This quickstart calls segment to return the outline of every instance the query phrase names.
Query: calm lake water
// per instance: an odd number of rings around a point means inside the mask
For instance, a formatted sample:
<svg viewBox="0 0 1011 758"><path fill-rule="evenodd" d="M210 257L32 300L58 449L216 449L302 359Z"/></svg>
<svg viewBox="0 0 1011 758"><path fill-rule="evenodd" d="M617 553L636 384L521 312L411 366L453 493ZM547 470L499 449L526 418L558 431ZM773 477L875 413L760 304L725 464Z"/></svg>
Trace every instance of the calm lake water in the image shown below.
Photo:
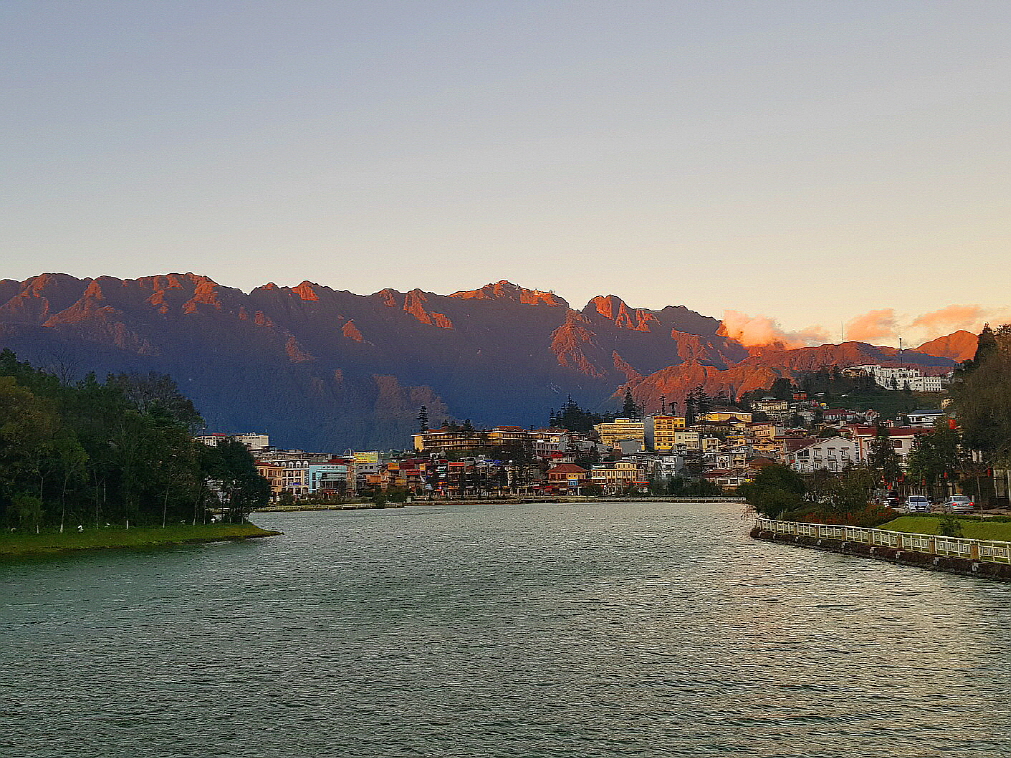
<svg viewBox="0 0 1011 758"><path fill-rule="evenodd" d="M634 503L622 504L420 507L393 510L259 515L253 520L286 533L268 540L62 557L0 566L0 756L194 756L510 756L1002 756L1011 752L1011 586L750 540L739 505Z"/></svg>

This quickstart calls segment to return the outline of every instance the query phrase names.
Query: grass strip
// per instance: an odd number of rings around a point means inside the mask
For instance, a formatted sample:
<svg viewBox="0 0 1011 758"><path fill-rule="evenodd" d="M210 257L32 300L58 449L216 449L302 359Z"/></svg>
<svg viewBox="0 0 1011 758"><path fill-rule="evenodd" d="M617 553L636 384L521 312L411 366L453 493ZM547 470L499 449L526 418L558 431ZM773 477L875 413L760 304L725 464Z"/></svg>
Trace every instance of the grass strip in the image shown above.
<svg viewBox="0 0 1011 758"><path fill-rule="evenodd" d="M0 558L7 558L49 554L69 551L114 548L135 548L188 543L243 539L273 536L281 533L262 529L250 522L239 524L170 525L165 527L136 527L128 529L120 527L93 528L78 532L76 527L61 534L57 532L44 532L40 534L12 532L0 533Z"/></svg>
<svg viewBox="0 0 1011 758"><path fill-rule="evenodd" d="M1011 542L1011 522L993 522L986 519L981 520L970 517L960 517L959 520L964 537L973 539L1007 541ZM937 535L939 531L940 517L931 515L907 515L901 516L878 527L879 529L903 532Z"/></svg>

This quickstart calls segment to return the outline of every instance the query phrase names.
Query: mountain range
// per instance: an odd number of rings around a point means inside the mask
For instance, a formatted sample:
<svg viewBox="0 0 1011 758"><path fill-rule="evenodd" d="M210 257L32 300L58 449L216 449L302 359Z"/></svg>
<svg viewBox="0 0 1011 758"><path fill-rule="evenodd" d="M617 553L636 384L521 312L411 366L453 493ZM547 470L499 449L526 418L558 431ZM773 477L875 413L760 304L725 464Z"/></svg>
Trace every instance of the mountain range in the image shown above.
<svg viewBox="0 0 1011 758"><path fill-rule="evenodd" d="M169 373L203 413L211 431L267 431L275 444L319 450L405 447L422 404L435 425L445 418L470 419L477 425L546 423L549 409L559 407L569 397L594 410L617 407L626 388L649 410L657 410L661 398L679 402L694 386L734 394L769 386L776 378L826 366L871 363L917 366L927 373L943 373L975 351L975 335L962 331L905 351L858 342L791 349L778 345L746 346L726 335L719 320L676 305L657 310L632 308L616 295L597 296L578 311L552 292L526 289L505 281L447 295L387 289L365 296L306 282L291 288L268 283L247 293L188 272L130 279L43 274L24 281L0 280L0 345L71 380L89 371Z"/></svg>

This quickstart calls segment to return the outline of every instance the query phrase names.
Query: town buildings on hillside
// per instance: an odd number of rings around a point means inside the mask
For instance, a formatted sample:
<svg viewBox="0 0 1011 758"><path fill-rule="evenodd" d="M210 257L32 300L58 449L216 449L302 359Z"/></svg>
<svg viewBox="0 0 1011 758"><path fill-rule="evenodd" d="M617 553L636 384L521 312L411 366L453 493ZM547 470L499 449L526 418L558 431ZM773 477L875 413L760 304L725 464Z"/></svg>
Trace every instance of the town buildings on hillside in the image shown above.
<svg viewBox="0 0 1011 758"><path fill-rule="evenodd" d="M210 445L229 436L245 444L254 455L258 471L270 482L275 498L341 498L392 490L423 498L487 497L505 493L548 494L645 492L675 477L704 478L729 492L749 481L761 467L777 461L805 474L822 469L836 474L868 460L877 431L878 412L831 407L798 391L790 401L766 397L752 403L753 413L735 408L713 408L694 421L676 414L651 414L641 419L619 418L597 424L591 432L583 433L555 427L533 428L505 425L477 429L467 422L414 433L411 452L382 454L378 451L318 453L272 448L267 434L203 434L197 439ZM907 423L886 422L887 435L903 468L918 435L928 432L944 413L935 409L908 413Z"/></svg>

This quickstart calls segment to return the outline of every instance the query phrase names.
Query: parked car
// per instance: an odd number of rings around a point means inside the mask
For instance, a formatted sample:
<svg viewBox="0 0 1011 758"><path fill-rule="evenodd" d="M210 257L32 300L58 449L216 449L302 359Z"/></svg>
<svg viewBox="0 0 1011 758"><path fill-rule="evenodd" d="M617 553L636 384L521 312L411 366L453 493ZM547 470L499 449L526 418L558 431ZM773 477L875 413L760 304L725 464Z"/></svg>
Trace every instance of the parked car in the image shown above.
<svg viewBox="0 0 1011 758"><path fill-rule="evenodd" d="M942 511L956 514L961 513L973 513L975 509L974 501L969 496L963 495L951 495L942 505Z"/></svg>
<svg viewBox="0 0 1011 758"><path fill-rule="evenodd" d="M911 495L906 498L905 511L908 513L931 513L931 505L929 500L926 496L918 495Z"/></svg>

